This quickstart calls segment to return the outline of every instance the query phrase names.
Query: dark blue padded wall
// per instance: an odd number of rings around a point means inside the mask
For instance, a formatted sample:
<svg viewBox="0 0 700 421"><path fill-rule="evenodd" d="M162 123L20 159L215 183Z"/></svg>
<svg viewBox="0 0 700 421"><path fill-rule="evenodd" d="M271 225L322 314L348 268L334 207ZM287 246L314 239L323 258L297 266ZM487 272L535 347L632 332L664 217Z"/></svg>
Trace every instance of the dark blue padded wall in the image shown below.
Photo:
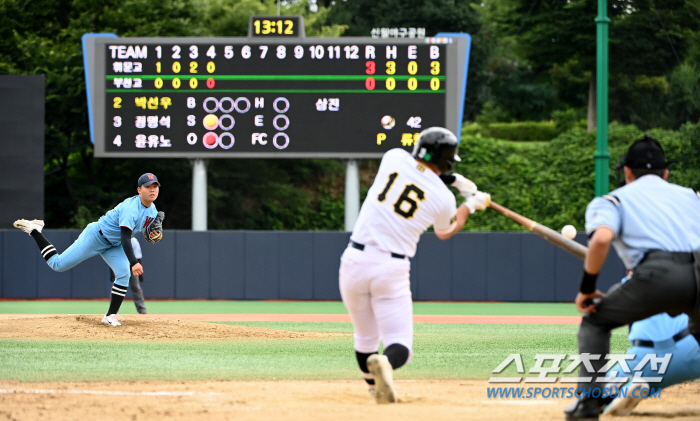
<svg viewBox="0 0 700 421"><path fill-rule="evenodd" d="M443 300L447 297L451 297L452 291L452 265L448 264L451 256L452 246L448 240L441 240L433 233L428 233L431 235L425 235L421 238L420 245L420 253L415 256L413 260L418 262L418 281L417 294L413 295L415 300Z"/></svg>
<svg viewBox="0 0 700 421"><path fill-rule="evenodd" d="M182 299L204 299L209 298L209 287L210 281L209 270L210 266L209 261L209 232L178 231L176 235L175 244L175 298ZM158 243L153 247L158 247Z"/></svg>
<svg viewBox="0 0 700 421"><path fill-rule="evenodd" d="M279 294L281 299L306 299L313 296L314 274L314 254L310 251L314 250L314 234L305 232L292 232L279 236Z"/></svg>
<svg viewBox="0 0 700 421"><path fill-rule="evenodd" d="M246 232L246 251L245 274L246 278L245 291L245 299L279 299L279 239L280 233L276 232Z"/></svg>
<svg viewBox="0 0 700 421"><path fill-rule="evenodd" d="M547 248L545 239L535 235L520 235L522 255L521 274L520 273L521 285L521 297L522 301L554 301L556 294L555 288L556 282L556 264L557 248L552 246ZM579 262L579 270L581 265Z"/></svg>
<svg viewBox="0 0 700 421"><path fill-rule="evenodd" d="M487 252L486 266L487 268L487 300L492 301L521 301L521 286L520 279L521 273L522 255L521 234L517 233L501 232L492 232L488 237L486 246Z"/></svg>
<svg viewBox="0 0 700 421"><path fill-rule="evenodd" d="M340 263L340 259L349 242L350 233L319 232L315 233L313 255L314 265L313 263L314 282L313 299L318 300L341 300L338 283L338 274Z"/></svg>
<svg viewBox="0 0 700 421"><path fill-rule="evenodd" d="M163 241L154 245L141 240L145 281L142 285L146 299L272 299L339 300L338 277L340 258L348 243L349 233L338 232L166 231ZM461 233L446 241L439 240L431 231L422 236L416 256L411 261L411 287L414 300L503 301L572 301L576 294L582 266L581 260L563 251L530 232L493 232ZM63 273L55 273L44 263L32 238L18 230L0 230L0 298L109 298L108 266L98 255ZM624 268L615 254L611 253L601 274L599 284L604 291L624 275ZM80 235L81 230L45 230L46 236L62 252ZM585 235L579 234L577 241L585 243Z"/></svg>
<svg viewBox="0 0 700 421"><path fill-rule="evenodd" d="M463 301L482 301L487 299L487 248L486 246L489 233L471 233L468 235L457 235L446 241L451 244L452 290L452 295L451 299ZM418 250L422 250L421 246Z"/></svg>
<svg viewBox="0 0 700 421"><path fill-rule="evenodd" d="M37 275L39 264L44 264L35 241L23 231L15 229L4 231L3 270L4 275L3 290L3 298L37 298L37 292L38 288Z"/></svg>
<svg viewBox="0 0 700 421"><path fill-rule="evenodd" d="M245 243L246 233L238 231L214 231L209 234L209 272L210 278L209 297L220 299L245 299L245 264L246 256Z"/></svg>

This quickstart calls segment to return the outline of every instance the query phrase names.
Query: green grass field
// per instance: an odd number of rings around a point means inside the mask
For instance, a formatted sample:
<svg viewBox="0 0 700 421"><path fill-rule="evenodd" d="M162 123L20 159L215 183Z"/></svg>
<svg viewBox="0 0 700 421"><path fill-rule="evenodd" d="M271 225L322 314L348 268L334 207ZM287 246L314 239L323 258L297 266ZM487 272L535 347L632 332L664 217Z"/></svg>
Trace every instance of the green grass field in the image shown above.
<svg viewBox="0 0 700 421"><path fill-rule="evenodd" d="M354 358L351 335L329 337L292 339L194 340L178 342L140 341L52 340L0 338L0 379L22 381L193 380L237 379L358 379L358 372ZM396 379L488 379L493 369L512 353L521 353L526 370L534 364L535 353L576 353L576 325L476 324L438 324L416 323L415 328L414 361L396 373ZM345 313L341 303L327 302L252 302L196 301L190 302L152 301L147 303L151 313L201 313ZM416 314L539 315L574 315L573 305L546 304L464 303L416 303ZM0 313L40 313L48 314L102 313L107 302L81 301L4 301L0 303ZM227 322L227 324L288 330L352 333L351 323L338 322ZM613 334L612 352L624 352L627 348L626 329L619 329ZM515 368L509 367L502 375L515 375ZM130 302L124 302L124 310L133 309Z"/></svg>
<svg viewBox="0 0 700 421"><path fill-rule="evenodd" d="M347 314L346 310L341 302L329 301L175 301L157 301L147 300L148 310L154 314L264 314L268 313L287 314ZM579 316L572 303L494 303L472 302L415 302L414 307L414 314L421 315L528 315L551 316ZM37 314L99 314L104 313L109 303L105 300L83 301L70 300L50 301L33 300L29 301L0 301L0 314L16 313ZM137 314L131 302L126 301L120 310L120 314Z"/></svg>

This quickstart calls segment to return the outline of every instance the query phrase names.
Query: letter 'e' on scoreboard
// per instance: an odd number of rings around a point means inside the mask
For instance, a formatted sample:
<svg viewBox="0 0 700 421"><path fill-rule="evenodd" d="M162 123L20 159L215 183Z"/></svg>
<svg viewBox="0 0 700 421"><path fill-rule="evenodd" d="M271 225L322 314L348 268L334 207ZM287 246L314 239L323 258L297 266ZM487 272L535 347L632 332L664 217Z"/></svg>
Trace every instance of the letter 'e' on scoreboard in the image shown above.
<svg viewBox="0 0 700 421"><path fill-rule="evenodd" d="M85 34L83 40L91 134L96 157L246 158L251 157L288 158L379 158L389 149L401 147L411 150L418 133L427 127L442 126L460 134L471 38L466 34L442 34L429 38L372 38L368 37L306 38L302 16L252 16L247 37L195 38L120 38L112 34Z"/></svg>

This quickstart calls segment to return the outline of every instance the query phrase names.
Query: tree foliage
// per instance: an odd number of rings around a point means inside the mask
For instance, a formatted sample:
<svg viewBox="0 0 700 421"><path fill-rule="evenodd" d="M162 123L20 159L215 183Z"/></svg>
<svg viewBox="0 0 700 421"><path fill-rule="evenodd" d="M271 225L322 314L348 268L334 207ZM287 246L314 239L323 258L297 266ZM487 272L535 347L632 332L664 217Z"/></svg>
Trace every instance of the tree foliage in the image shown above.
<svg viewBox="0 0 700 421"><path fill-rule="evenodd" d="M579 228L585 200L592 197L592 135L580 130L595 58L595 0L498 0L487 2L443 0L323 1L318 13L309 13L307 0L283 2L282 14L304 14L307 36L368 36L374 27L424 27L428 36L440 32L465 32L473 35L465 117L472 121L481 113L482 122L542 120L552 116L559 136L548 143L534 142L523 144L463 135L462 149L468 160L460 168L504 204L553 226L575 222ZM135 192L138 175L154 171L164 183L157 207L167 211L166 228L191 228L191 166L187 159L94 159L89 138L81 37L85 33L113 32L119 36L245 36L251 14L277 14L277 3L270 0L0 0L0 73L46 75L46 221L51 228L82 227ZM696 123L700 117L700 9L695 0L610 0L610 116L624 124L611 125L610 142L614 162L622 146L642 133L638 128L652 130L680 161L671 173L684 184L700 188L697 172L700 131ZM209 226L214 229L341 229L343 224L343 166L338 160L223 160L209 160ZM475 214L468 229L519 229L505 219L488 212ZM365 161L362 168L364 193L376 170L376 161Z"/></svg>
<svg viewBox="0 0 700 421"><path fill-rule="evenodd" d="M513 80L512 69L520 69L533 80L543 93L546 86L555 88L556 95L548 96L533 90L535 101L543 102L542 109L585 108L588 100L589 84L595 81L597 0L573 0L565 2L554 0L502 0L491 4L484 10L489 30L499 32L509 48L505 60L499 61L493 89L499 101L496 105L509 110L515 108L503 88L513 86L500 81ZM670 96L669 75L684 61L696 44L696 35L700 27L700 10L695 0L671 0L663 2L650 0L608 0L609 33L610 103L610 119L650 128L663 121L668 127L666 115L669 111L667 104L675 99ZM510 111L517 119L522 117ZM521 83L515 82L516 90Z"/></svg>
<svg viewBox="0 0 700 421"><path fill-rule="evenodd" d="M158 174L163 186L157 205L160 209L169 210L165 228L189 229L191 225L191 168L187 159L94 159L89 135L81 39L83 34L111 32L121 36L244 36L247 32L248 19L251 14L277 14L274 0L75 0L68 2L56 0L1 0L0 5L0 72L16 74L46 74L46 220L49 227L83 227L126 198L136 193L136 181L142 173L151 172ZM337 174L342 174L342 166L336 161L292 160L216 160L209 163L209 219L211 228L246 229L342 229L342 190L337 189ZM327 10L323 8L317 14L309 15L306 2L298 2L282 10L286 14L304 14L307 36L337 36L344 30L342 25L325 25ZM324 219L313 216L314 212L325 213ZM321 195L309 188L321 189Z"/></svg>

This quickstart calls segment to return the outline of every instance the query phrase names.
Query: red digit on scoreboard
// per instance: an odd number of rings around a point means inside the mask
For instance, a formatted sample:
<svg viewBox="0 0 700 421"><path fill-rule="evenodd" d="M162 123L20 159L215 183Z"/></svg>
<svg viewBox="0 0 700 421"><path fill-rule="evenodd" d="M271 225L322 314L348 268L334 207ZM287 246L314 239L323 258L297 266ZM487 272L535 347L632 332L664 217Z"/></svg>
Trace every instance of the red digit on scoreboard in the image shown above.
<svg viewBox="0 0 700 421"><path fill-rule="evenodd" d="M375 74L375 62L373 61L367 61L366 64L366 68L367 66L366 72L368 75L372 75Z"/></svg>
<svg viewBox="0 0 700 421"><path fill-rule="evenodd" d="M206 84L209 89L213 89L215 85L215 80L212 78L208 78L206 82Z"/></svg>
<svg viewBox="0 0 700 421"><path fill-rule="evenodd" d="M369 90L374 90L375 86L375 79L371 77L370 77L366 79L366 88Z"/></svg>

